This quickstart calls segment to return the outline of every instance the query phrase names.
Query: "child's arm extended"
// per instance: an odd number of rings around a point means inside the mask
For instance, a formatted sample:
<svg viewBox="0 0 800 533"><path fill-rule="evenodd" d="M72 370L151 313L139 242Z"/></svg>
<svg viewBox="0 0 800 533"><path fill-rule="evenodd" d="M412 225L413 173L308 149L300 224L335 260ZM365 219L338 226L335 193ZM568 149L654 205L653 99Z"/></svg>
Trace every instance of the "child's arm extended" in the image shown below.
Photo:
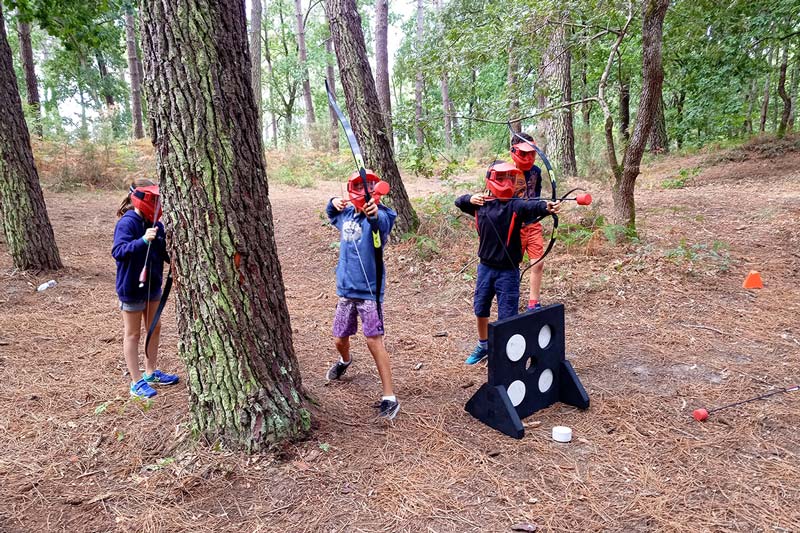
<svg viewBox="0 0 800 533"><path fill-rule="evenodd" d="M479 193L472 195L467 194L459 197L455 200L455 205L462 211L468 214L473 215L480 206L484 205L485 201L485 195Z"/></svg>
<svg viewBox="0 0 800 533"><path fill-rule="evenodd" d="M517 208L523 219L531 219L550 214L559 214L562 205L560 201L555 202L540 200L523 200L517 202Z"/></svg>
<svg viewBox="0 0 800 533"><path fill-rule="evenodd" d="M347 204L342 198L335 197L330 199L330 200L326 207L326 213L329 219L329 221L335 228L341 229L340 224L340 214Z"/></svg>
<svg viewBox="0 0 800 533"><path fill-rule="evenodd" d="M136 228L134 224L128 223L127 219L122 219L115 229L114 240L112 251L112 257L117 260L122 261L128 259L131 255L139 253L145 253L148 243L143 236L136 236L135 232Z"/></svg>
<svg viewBox="0 0 800 533"><path fill-rule="evenodd" d="M372 199L365 206L364 211L366 215L372 231L378 229L384 240L390 232L397 215L395 211L383 205L376 205Z"/></svg>

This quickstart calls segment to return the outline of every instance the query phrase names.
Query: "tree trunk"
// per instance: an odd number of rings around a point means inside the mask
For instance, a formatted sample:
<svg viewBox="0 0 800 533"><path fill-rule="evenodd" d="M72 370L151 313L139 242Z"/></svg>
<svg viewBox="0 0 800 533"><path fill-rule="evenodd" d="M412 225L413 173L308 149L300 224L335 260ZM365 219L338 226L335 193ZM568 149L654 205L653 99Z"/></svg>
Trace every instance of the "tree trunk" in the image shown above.
<svg viewBox="0 0 800 533"><path fill-rule="evenodd" d="M30 23L18 22L18 33L20 49L21 61L23 68L27 93L27 102L33 112L34 122L34 132L40 139L43 135L41 117L40 100L36 75L31 38L31 28Z"/></svg>
<svg viewBox="0 0 800 533"><path fill-rule="evenodd" d="M670 0L645 0L643 8L642 39L642 90L634 129L623 158L621 177L615 179L612 189L615 222L626 227L632 232L636 231L634 193L635 181L640 172L640 164L649 135L655 118L657 107L661 98L663 81L662 52L663 22Z"/></svg>
<svg viewBox="0 0 800 533"><path fill-rule="evenodd" d="M234 449L257 452L269 449L282 441L303 437L310 428L310 414L303 406L301 379L292 344L292 334L276 247L262 145L253 93L244 2L233 0L189 4L186 0L140 1L146 79L145 88L149 104L174 272L179 280L176 311L179 336L178 351L187 368L192 426L212 442L219 441Z"/></svg>
<svg viewBox="0 0 800 533"><path fill-rule="evenodd" d="M422 126L423 114L423 96L424 80L421 67L417 69L415 87L415 133L417 150L421 149L424 143L424 134ZM416 41L418 61L422 62L421 51L423 45L424 31L424 0L417 0L416 27Z"/></svg>
<svg viewBox="0 0 800 533"><path fill-rule="evenodd" d="M751 86L746 98L747 110L743 127L743 135L753 135L753 126L752 115L757 95L757 83L755 79L751 81Z"/></svg>
<svg viewBox="0 0 800 533"><path fill-rule="evenodd" d="M760 133L764 133L766 128L766 123L768 116L770 92L771 72L775 49L773 48L769 54L768 59L768 69L765 80L763 101L761 111L759 131Z"/></svg>
<svg viewBox="0 0 800 533"><path fill-rule="evenodd" d="M581 106L581 110L583 126L583 148L586 152L587 156L591 157L591 144L592 140L591 131L591 102L586 101L589 97L587 74L588 64L588 50L584 48L581 55L581 99L585 101Z"/></svg>
<svg viewBox="0 0 800 533"><path fill-rule="evenodd" d="M678 128L677 129L676 140L677 148L680 149L682 148L684 140L683 119L683 113L686 95L685 89L681 89L677 99L676 106L676 111Z"/></svg>
<svg viewBox="0 0 800 533"><path fill-rule="evenodd" d="M29 133L25 120L13 65L12 54L6 35L3 13L0 4L0 212L6 245L16 268L22 270L45 270L60 269L62 265L49 219L32 152Z"/></svg>
<svg viewBox="0 0 800 533"><path fill-rule="evenodd" d="M304 13L302 7L302 0L295 0L295 14L297 22L297 36L299 55L299 60L302 74L303 84L304 101L306 114L306 121L309 126L316 122L313 105L313 101L307 63L307 55L305 35Z"/></svg>
<svg viewBox="0 0 800 533"><path fill-rule="evenodd" d="M781 117L777 132L777 137L780 138L784 137L788 126L792 105L792 101L786 90L786 76L788 65L788 52L787 48L784 48L780 66L778 86L778 93L783 102L783 108Z"/></svg>
<svg viewBox="0 0 800 533"><path fill-rule="evenodd" d="M798 75L798 70L800 67L800 54L797 54L796 59L796 63L792 71L790 85L790 89L791 107L789 119L787 127L787 131L793 132L797 108L798 94L798 81L800 78Z"/></svg>
<svg viewBox="0 0 800 533"><path fill-rule="evenodd" d="M101 52L96 52L96 58L102 86L102 93L106 104L106 108L110 111L115 105L115 101L109 85L111 81L109 77L107 66L104 58Z"/></svg>
<svg viewBox="0 0 800 533"><path fill-rule="evenodd" d="M326 6L330 22L331 33L335 46L340 75L350 122L363 153L367 165L391 186L390 201L398 215L393 232L394 236L415 231L418 225L418 218L411 204L403 183L393 155L391 143L382 125L381 110L368 59L361 23L361 19L356 8L355 0L327 0Z"/></svg>
<svg viewBox="0 0 800 533"><path fill-rule="evenodd" d="M655 120L650 133L649 142L649 152L657 154L665 154L669 152L669 144L666 127L664 107L663 94L659 100L656 110Z"/></svg>
<svg viewBox="0 0 800 533"><path fill-rule="evenodd" d="M262 5L261 0L251 0L251 18L250 16L251 27L249 47L252 67L251 70L252 88L257 112L257 126L259 134L263 140L263 105L261 81L261 33Z"/></svg>
<svg viewBox="0 0 800 533"><path fill-rule="evenodd" d="M562 15L558 23L553 26L553 33L543 56L539 80L540 100L539 105L543 108L570 102L572 101L571 63L571 52L567 42L566 27L567 17ZM566 176L577 176L577 164L575 155L573 113L570 105L554 111L545 124L545 138L547 142L547 149L551 154L551 158L556 161L559 172Z"/></svg>
<svg viewBox="0 0 800 533"><path fill-rule="evenodd" d="M376 87L386 129L386 134L393 146L392 116L391 115L392 109L391 105L389 75L388 64L388 24L389 0L376 0L375 7L375 58L376 68L375 77Z"/></svg>
<svg viewBox="0 0 800 533"><path fill-rule="evenodd" d="M452 150L452 142L453 120L451 116L452 114L452 102L450 101L449 90L449 83L447 67L445 63L440 81L440 87L444 118L444 136L445 146L447 150ZM443 0L437 0L436 5L437 9L437 13L441 13L443 2Z"/></svg>
<svg viewBox="0 0 800 533"><path fill-rule="evenodd" d="M335 68L333 62L335 59L333 48L332 36L325 41L326 47L327 58L326 75L328 84L333 94L336 95L336 87ZM332 107L328 105L329 109L330 129L330 150L336 154L339 150L339 127L337 115ZM387 134L391 139L390 129L389 125L391 122L390 116L386 116L387 120Z"/></svg>
<svg viewBox="0 0 800 533"><path fill-rule="evenodd" d="M274 84L274 78L273 69L269 44L269 29L267 28L264 38L264 44L265 58L267 65L267 72L269 81L268 85L269 91L268 97L269 99L271 123L273 147L277 149L278 147L278 127L275 109Z"/></svg>
<svg viewBox="0 0 800 533"><path fill-rule="evenodd" d="M622 64L622 59L620 54L619 59L618 74L620 95L619 100L620 126L620 132L626 144L630 139L630 78L624 71Z"/></svg>
<svg viewBox="0 0 800 533"><path fill-rule="evenodd" d="M134 15L132 9L128 9L125 14L126 39L128 66L130 79L131 95L131 108L133 124L133 132L134 138L139 139L144 137L144 133L142 112L141 89L142 78L140 76L140 60L138 54L138 46L136 32Z"/></svg>
<svg viewBox="0 0 800 533"><path fill-rule="evenodd" d="M522 131L522 125L520 120L512 120L519 117L518 71L519 65L513 41L509 44L508 52L507 89L509 120L513 121L510 123L512 131L519 133ZM542 150L547 151L547 137L540 139ZM542 123L550 119L543 117Z"/></svg>

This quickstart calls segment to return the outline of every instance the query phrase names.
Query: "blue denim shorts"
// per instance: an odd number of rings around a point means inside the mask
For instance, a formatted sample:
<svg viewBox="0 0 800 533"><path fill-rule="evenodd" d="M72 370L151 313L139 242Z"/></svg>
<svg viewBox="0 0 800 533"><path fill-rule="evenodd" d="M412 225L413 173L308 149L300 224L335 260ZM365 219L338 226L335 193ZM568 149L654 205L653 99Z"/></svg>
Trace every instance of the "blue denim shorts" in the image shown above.
<svg viewBox="0 0 800 533"><path fill-rule="evenodd" d="M479 263L477 273L477 279L474 297L474 312L477 317L486 318L490 316L492 301L496 294L498 303L498 320L514 316L518 313L520 290L519 269L496 269Z"/></svg>
<svg viewBox="0 0 800 533"><path fill-rule="evenodd" d="M127 312L141 312L145 310L147 306L147 301L127 302L123 302L119 301L119 310Z"/></svg>

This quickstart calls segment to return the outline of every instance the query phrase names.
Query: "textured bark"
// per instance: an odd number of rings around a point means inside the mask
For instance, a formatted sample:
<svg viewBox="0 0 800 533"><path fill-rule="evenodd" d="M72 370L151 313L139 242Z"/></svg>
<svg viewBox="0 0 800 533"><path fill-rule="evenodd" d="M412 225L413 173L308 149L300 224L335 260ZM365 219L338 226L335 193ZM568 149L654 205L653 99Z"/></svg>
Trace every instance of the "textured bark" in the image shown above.
<svg viewBox="0 0 800 533"><path fill-rule="evenodd" d="M626 143L630 138L630 80L628 74L623 70L621 55L619 55L619 65L618 76L620 96L619 95L620 132Z"/></svg>
<svg viewBox="0 0 800 533"><path fill-rule="evenodd" d="M612 191L614 206L614 216L616 223L635 231L635 209L634 194L635 182L640 172L640 164L656 114L656 110L662 95L663 78L662 55L663 22L670 0L645 0L643 7L642 46L642 88L637 115L633 132L623 158L621 177L614 180Z"/></svg>
<svg viewBox="0 0 800 533"><path fill-rule="evenodd" d="M381 110L368 59L361 23L361 19L356 8L355 0L327 0L326 7L330 21L331 33L335 46L340 75L350 122L363 153L367 165L392 186L389 200L398 214L393 234L398 235L415 231L418 225L418 219L407 194L394 158L391 143L383 126Z"/></svg>
<svg viewBox="0 0 800 533"><path fill-rule="evenodd" d="M328 60L326 70L327 81L330 88L334 95L336 94L335 71L333 60L334 56L332 38L326 39L326 51L328 56ZM339 130L338 119L335 112L331 106L329 106L330 130L330 149L334 152L339 152ZM387 116L387 129L390 133L388 126L391 122L391 118ZM391 133L386 134L391 138Z"/></svg>
<svg viewBox="0 0 800 533"><path fill-rule="evenodd" d="M98 66L98 70L100 75L102 88L102 93L108 110L111 110L115 104L114 98L109 86L111 82L104 57L101 52L96 52L96 58Z"/></svg>
<svg viewBox="0 0 800 533"><path fill-rule="evenodd" d="M765 81L763 97L760 120L759 132L764 134L766 127L766 123L768 116L770 94L771 72L775 49L773 48L768 57L768 70Z"/></svg>
<svg viewBox="0 0 800 533"><path fill-rule="evenodd" d="M519 118L518 74L518 60L513 41L508 48L507 90L509 120ZM512 131L519 133L522 131L521 121L515 120L510 123ZM541 146L544 151L547 151L547 137L540 139ZM548 118L543 117L539 124L547 123ZM539 104L542 105L541 94Z"/></svg>
<svg viewBox="0 0 800 533"><path fill-rule="evenodd" d="M198 3L185 0L142 1L140 5L145 71L145 90L150 105L151 129L157 158L173 267L178 280L177 309L179 339L178 351L187 368L192 427L212 442L219 440L229 447L252 452L270 449L283 440L303 437L310 428L310 415L303 405L301 379L292 344L292 334L275 240L261 138L257 130L257 117L252 88L244 3L238 0Z"/></svg>
<svg viewBox="0 0 800 533"><path fill-rule="evenodd" d="M25 121L12 60L12 53L7 39L2 9L0 4L0 211L5 241L15 267L22 270L33 269L41 270L60 269L62 265L49 219L32 152L28 128Z"/></svg>
<svg viewBox="0 0 800 533"><path fill-rule="evenodd" d="M683 115L685 101L686 97L686 93L684 89L681 89L676 102L676 111L678 127L677 131L676 140L677 148L680 149L682 148L684 139L682 126L684 114ZM751 133L752 131L752 125L751 127Z"/></svg>
<svg viewBox="0 0 800 533"><path fill-rule="evenodd" d="M553 32L543 56L538 85L539 95L539 104L542 109L572 101L571 62L571 50L567 43L566 27L567 19L565 15L553 27ZM551 116L544 122L547 149L557 164L558 170L562 175L571 176L577 175L577 165L574 144L574 128L572 106L567 106L552 112Z"/></svg>
<svg viewBox="0 0 800 533"><path fill-rule="evenodd" d="M274 110L275 103L273 78L274 80L273 69L269 44L268 27L264 39L265 60L267 64L267 69L268 79L270 80L268 97L269 99L271 109L270 114L271 120L272 140L274 148L278 148L278 128L276 114Z"/></svg>
<svg viewBox="0 0 800 533"><path fill-rule="evenodd" d="M388 24L389 0L376 0L375 7L375 58L376 66L375 79L377 92L386 127L387 136L393 145L392 117L391 116L392 109L391 105L388 62Z"/></svg>
<svg viewBox="0 0 800 533"><path fill-rule="evenodd" d="M664 154L669 152L669 143L666 126L665 117L663 95L659 100L656 109L655 119L650 133L649 142L649 150L651 153Z"/></svg>
<svg viewBox="0 0 800 533"><path fill-rule="evenodd" d="M133 134L134 138L139 139L144 137L141 91L142 76L141 78L141 63L138 53L138 47L134 14L132 9L128 9L125 15L127 57L130 80L131 94L131 109L133 124Z"/></svg>
<svg viewBox="0 0 800 533"><path fill-rule="evenodd" d="M588 62L588 51L584 48L581 55L581 99L585 101L581 106L581 112L583 125L582 140L583 147L587 154L591 154L591 144L592 140L591 131L591 102L586 101L589 97L587 76Z"/></svg>
<svg viewBox="0 0 800 533"><path fill-rule="evenodd" d="M448 72L445 66L445 68L440 79L440 89L442 100L444 119L444 134L445 146L449 151L452 147L453 121L451 116L453 114L453 108L449 93L449 81ZM442 0L437 0L437 13L440 13L442 8L443 3Z"/></svg>
<svg viewBox="0 0 800 533"><path fill-rule="evenodd" d="M796 54L796 63L792 71L790 84L791 90L790 88L791 107L789 119L787 127L787 131L793 131L797 112L798 90L798 84L800 77L798 74L798 69L800 69L800 54Z"/></svg>
<svg viewBox="0 0 800 533"><path fill-rule="evenodd" d="M252 68L251 69L252 88L257 112L257 120L259 136L263 136L263 105L261 79L261 33L262 5L261 0L251 0L251 15L250 20L251 24L249 49L250 51Z"/></svg>
<svg viewBox="0 0 800 533"><path fill-rule="evenodd" d="M34 132L40 139L43 134L41 118L40 99L37 80L35 72L35 66L31 38L31 28L30 23L18 22L18 34L20 46L20 52L24 75L27 94L27 102L31 109L34 119Z"/></svg>
<svg viewBox="0 0 800 533"><path fill-rule="evenodd" d="M778 86L778 93L783 102L783 108L779 125L777 131L777 137L781 138L785 135L789 121L792 105L792 101L786 90L786 77L788 65L788 52L787 48L784 48L780 66Z"/></svg>
<svg viewBox="0 0 800 533"><path fill-rule="evenodd" d="M746 98L747 109L743 126L743 135L753 135L753 128L752 115L757 95L757 84L756 80L753 80L749 91ZM682 139L678 138L678 148L681 148Z"/></svg>
<svg viewBox="0 0 800 533"><path fill-rule="evenodd" d="M415 137L417 148L420 149L424 143L424 134L422 126L423 114L423 98L424 80L421 67L417 71L415 85ZM419 56L419 51L423 45L424 31L424 0L417 0L416 27L416 43Z"/></svg>
<svg viewBox="0 0 800 533"><path fill-rule="evenodd" d="M306 121L308 125L314 124L316 120L313 105L313 101L307 63L307 53L306 46L304 16L302 6L302 0L295 0L295 12L297 32L297 40L299 55L299 59L303 80L303 89Z"/></svg>

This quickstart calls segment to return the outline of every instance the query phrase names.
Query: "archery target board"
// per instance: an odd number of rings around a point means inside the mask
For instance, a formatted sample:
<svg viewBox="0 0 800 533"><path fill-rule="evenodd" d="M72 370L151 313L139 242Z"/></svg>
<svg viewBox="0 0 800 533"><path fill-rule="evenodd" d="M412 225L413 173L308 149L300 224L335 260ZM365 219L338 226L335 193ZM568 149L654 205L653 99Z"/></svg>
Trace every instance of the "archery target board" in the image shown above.
<svg viewBox="0 0 800 533"><path fill-rule="evenodd" d="M478 419L499 430L518 439L524 434L520 420L559 401L584 409L589 407L589 399L572 367L565 357L565 326L563 305L556 304L489 324L488 382L476 392L465 408Z"/></svg>

